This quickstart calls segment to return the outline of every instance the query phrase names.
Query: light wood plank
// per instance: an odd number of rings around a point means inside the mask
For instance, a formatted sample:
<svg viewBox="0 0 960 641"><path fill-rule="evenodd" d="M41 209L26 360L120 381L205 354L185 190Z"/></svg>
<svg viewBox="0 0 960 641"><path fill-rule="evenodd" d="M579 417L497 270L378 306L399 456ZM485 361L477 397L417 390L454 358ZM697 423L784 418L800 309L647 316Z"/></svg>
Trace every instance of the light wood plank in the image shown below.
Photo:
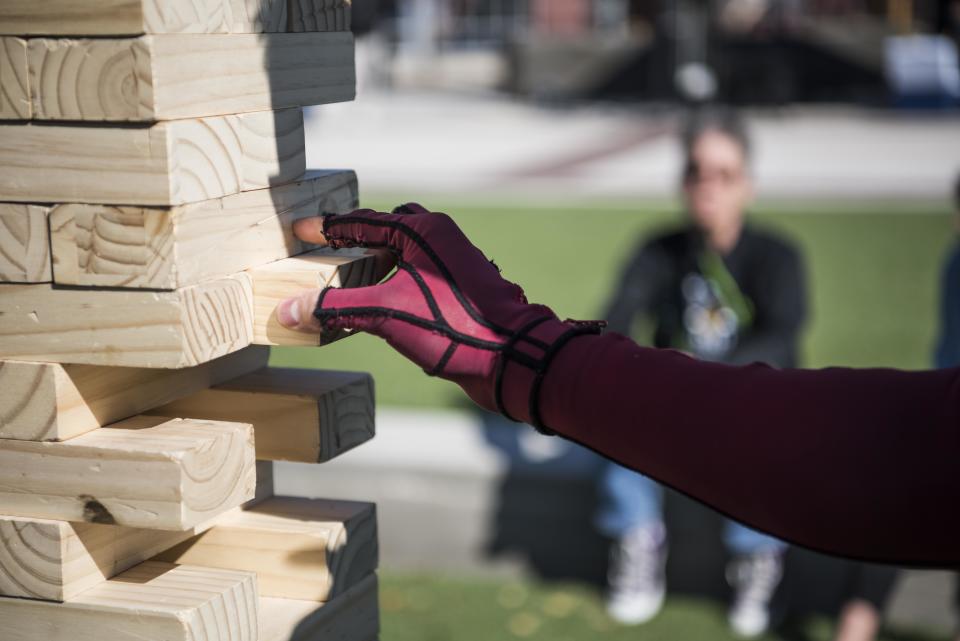
<svg viewBox="0 0 960 641"><path fill-rule="evenodd" d="M0 518L0 595L62 601L71 599L82 592L212 527L220 517L205 521L192 528L181 531L136 528L94 523L60 521L7 516ZM246 509L273 496L272 461L256 461L256 496L242 505ZM225 514L242 509L234 508Z"/></svg>
<svg viewBox="0 0 960 641"><path fill-rule="evenodd" d="M294 32L328 31L351 30L351 0L290 0L289 15L289 31Z"/></svg>
<svg viewBox="0 0 960 641"><path fill-rule="evenodd" d="M178 368L197 365L249 346L252 338L252 289L249 277L243 273L171 292L157 292L145 290L103 290L59 289L46 285L0 285L0 359L156 368Z"/></svg>
<svg viewBox="0 0 960 641"><path fill-rule="evenodd" d="M0 119L28 119L32 117L31 106L29 96L29 86L26 41L19 38L0 38Z"/></svg>
<svg viewBox="0 0 960 641"><path fill-rule="evenodd" d="M326 332L322 334L311 334L288 329L280 325L276 317L276 308L280 302L301 292L305 289L331 287L360 287L376 284L376 261L373 254L361 248L334 250L324 247L296 257L284 259L248 271L253 282L254 302L254 343L269 345L314 345L327 344L344 336L345 332Z"/></svg>
<svg viewBox="0 0 960 641"><path fill-rule="evenodd" d="M107 580L167 549L204 531L213 524L213 520L184 531L157 530L91 523L62 521L0 516L0 596L23 597L57 601L70 600L86 590Z"/></svg>
<svg viewBox="0 0 960 641"><path fill-rule="evenodd" d="M132 527L172 530L188 529L241 504L254 496L255 478L253 431L249 424L190 420L170 420L154 417L136 417L63 442L3 441L0 450L0 515L121 525Z"/></svg>
<svg viewBox="0 0 960 641"><path fill-rule="evenodd" d="M244 503L243 509L248 509L274 496L274 465L273 461L265 460L256 460L256 485L254 498Z"/></svg>
<svg viewBox="0 0 960 641"><path fill-rule="evenodd" d="M143 412L211 386L265 367L270 355L266 347L252 346L197 366L177 370L165 369L129 368L9 361L0 362L0 439L43 441L63 441Z"/></svg>
<svg viewBox="0 0 960 641"><path fill-rule="evenodd" d="M244 192L217 199L171 208L114 207L99 205L66 204L52 207L50 219L54 282L67 285L175 289L261 265L315 248L297 239L292 232L292 223L298 219L323 213L344 213L357 208L358 192L355 172L349 171L314 171L307 172L303 180L267 189Z"/></svg>
<svg viewBox="0 0 960 641"><path fill-rule="evenodd" d="M355 94L354 51L353 35L348 32L280 34L197 34L148 36L120 39L62 39L38 38L29 40L27 57L31 114L34 120L130 121L143 122L205 117L313 105L352 100ZM11 88L3 88L4 93L15 93L20 86L17 74L10 74ZM1 48L14 50L20 38L4 38Z"/></svg>
<svg viewBox="0 0 960 641"><path fill-rule="evenodd" d="M309 601L260 597L260 641L323 641L333 639L340 641L376 641L379 631L379 613L376 575L372 574L337 598L318 607L316 603Z"/></svg>
<svg viewBox="0 0 960 641"><path fill-rule="evenodd" d="M84 0L43 0L39 3L28 0L4 0L0 5L0 33L15 35L69 35L78 36L138 35L145 33L245 33L279 32L287 30L287 0Z"/></svg>
<svg viewBox="0 0 960 641"><path fill-rule="evenodd" d="M258 641L258 601L256 595L255 576L250 573L185 566L172 566L153 562L141 564L114 578L90 589L64 604L26 599L0 598L0 627L4 639L30 641L143 641L149 639L168 641Z"/></svg>
<svg viewBox="0 0 960 641"><path fill-rule="evenodd" d="M377 568L378 552L375 506L370 503L284 497L274 497L246 510L232 512L219 519L212 528L156 556L158 561L256 572L260 595L314 601L328 601L347 591L373 572Z"/></svg>
<svg viewBox="0 0 960 641"><path fill-rule="evenodd" d="M279 184L300 178L305 169L302 113L297 109L156 123L150 127L22 124L0 124L0 201L29 202L68 202L137 205L180 205Z"/></svg>
<svg viewBox="0 0 960 641"><path fill-rule="evenodd" d="M199 392L150 411L154 415L214 420L251 422L254 426L257 458L263 460L280 460L315 463L327 461L373 438L375 432L373 379L369 374L298 369L266 368Z"/></svg>
<svg viewBox="0 0 960 641"><path fill-rule="evenodd" d="M50 239L48 231L47 216L48 208L35 205L0 203L0 282L29 283L43 283L52 281L50 251Z"/></svg>

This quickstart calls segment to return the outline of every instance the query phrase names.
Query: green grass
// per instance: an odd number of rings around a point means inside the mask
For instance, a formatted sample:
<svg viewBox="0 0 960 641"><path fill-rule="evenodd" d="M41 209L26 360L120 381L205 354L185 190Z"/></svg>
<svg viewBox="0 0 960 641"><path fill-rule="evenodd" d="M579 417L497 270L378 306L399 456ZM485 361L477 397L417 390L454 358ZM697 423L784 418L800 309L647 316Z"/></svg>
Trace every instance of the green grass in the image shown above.
<svg viewBox="0 0 960 641"><path fill-rule="evenodd" d="M922 368L929 366L936 328L937 288L941 263L953 236L950 214L927 203L907 204L817 205L808 209L795 203L759 205L755 222L783 231L801 245L807 257L813 316L804 340L804 363L812 368L832 365ZM482 205L441 201L429 205L452 214L474 242L502 268L504 276L524 286L530 300L550 305L562 317L593 318L599 313L624 258L641 235L678 220L667 204L637 205L613 202L592 205L547 206L501 203ZM373 336L358 336L320 350L284 348L274 350L274 365L371 371L377 382L377 402L392 405L454 407L464 400L452 384L429 378ZM364 202L373 208L390 209L395 201Z"/></svg>
<svg viewBox="0 0 960 641"><path fill-rule="evenodd" d="M382 637L385 641L485 641L505 639L522 639L528 641L674 641L735 641L726 625L724 605L712 601L675 596L669 597L662 612L652 621L642 626L623 627L606 616L599 591L581 585L504 580L387 574L381 576L380 594ZM789 634L761 636L761 641L780 639L812 641L830 641L833 625L822 616L791 623ZM938 637L923 631L886 630L877 641L932 641Z"/></svg>

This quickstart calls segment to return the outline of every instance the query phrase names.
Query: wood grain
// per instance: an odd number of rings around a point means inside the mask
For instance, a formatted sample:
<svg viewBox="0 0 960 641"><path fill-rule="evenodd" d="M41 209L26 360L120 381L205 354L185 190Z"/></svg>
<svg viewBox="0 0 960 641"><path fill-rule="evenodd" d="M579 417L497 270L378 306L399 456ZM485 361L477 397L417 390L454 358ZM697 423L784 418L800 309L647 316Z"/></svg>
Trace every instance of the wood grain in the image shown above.
<svg viewBox="0 0 960 641"><path fill-rule="evenodd" d="M75 0L44 0L37 2L26 0L4 0L0 5L0 34L21 35L68 35L79 36L137 35L145 33L243 33L282 32L288 29L288 0L88 0L79 3ZM349 25L349 6L340 9ZM324 0L317 0L313 5L322 5ZM318 24L314 31L321 30Z"/></svg>
<svg viewBox="0 0 960 641"><path fill-rule="evenodd" d="M224 27L228 33L266 33L283 32L287 30L288 18L288 0L225 0L224 5L225 16Z"/></svg>
<svg viewBox="0 0 960 641"><path fill-rule="evenodd" d="M354 51L353 35L348 32L331 33L255 34L196 34L149 36L119 39L62 39L38 38L27 41L30 117L36 120L117 121L148 122L273 110L352 100L355 94ZM10 88L3 87L4 94L15 95L21 86L18 74L9 74ZM0 50L14 50L22 40L15 38L0 38Z"/></svg>
<svg viewBox="0 0 960 641"><path fill-rule="evenodd" d="M206 389L150 411L152 415L250 422L254 426L257 458L263 460L281 460L312 463L325 462L373 438L375 433L373 380L370 374L300 369L266 368L231 380L210 389Z"/></svg>
<svg viewBox="0 0 960 641"><path fill-rule="evenodd" d="M152 417L135 417L63 442L4 441L0 453L0 515L121 525L133 527L172 530L188 529L241 504L254 496L255 474L253 432L249 424L188 420L169 420Z"/></svg>
<svg viewBox="0 0 960 641"><path fill-rule="evenodd" d="M260 641L318 641L330 639L341 641L376 641L379 631L379 613L376 575L372 574L345 593L319 607L310 601L260 597Z"/></svg>
<svg viewBox="0 0 960 641"><path fill-rule="evenodd" d="M197 365L249 346L253 335L253 294L249 277L242 273L231 277L213 280L171 292L140 290L102 290L60 289L47 285L0 285L0 355L1 359L154 368L179 368Z"/></svg>
<svg viewBox="0 0 960 641"><path fill-rule="evenodd" d="M344 213L357 208L358 192L355 172L349 171L314 171L307 172L302 180L266 189L249 191L221 198L171 208L115 207L100 205L65 204L52 207L50 219L54 282L66 285L175 289L261 265L315 248L297 239L292 232L293 221L323 213Z"/></svg>
<svg viewBox="0 0 960 641"><path fill-rule="evenodd" d="M252 573L163 564L150 562L141 564L89 590L62 604L28 599L0 598L0 627L6 640L76 641L143 641L149 639L168 641L258 641L258 604L254 577Z"/></svg>
<svg viewBox="0 0 960 641"><path fill-rule="evenodd" d="M0 439L43 441L59 441L69 439L151 409L208 387L265 367L269 357L269 350L264 347L252 346L194 367L175 370L27 362L0 360Z"/></svg>
<svg viewBox="0 0 960 641"><path fill-rule="evenodd" d="M19 38L0 38L0 119L30 119L32 115L29 93L29 86L26 41Z"/></svg>
<svg viewBox="0 0 960 641"><path fill-rule="evenodd" d="M273 497L250 509L231 513L219 519L212 528L156 556L158 561L256 572L260 596L322 601L335 598L371 574L377 568L378 554L375 506L370 503L284 497Z"/></svg>
<svg viewBox="0 0 960 641"><path fill-rule="evenodd" d="M35 205L0 203L0 282L27 283L43 283L52 281L50 249L50 240L47 221L48 208Z"/></svg>
<svg viewBox="0 0 960 641"><path fill-rule="evenodd" d="M295 32L328 31L349 31L351 27L351 5L350 0L289 0L289 31Z"/></svg>
<svg viewBox="0 0 960 641"><path fill-rule="evenodd" d="M190 538L212 526L213 520L184 531L169 531L80 522L73 522L17 517L0 517L0 596L23 597L57 601L71 600L84 591L109 579L169 548Z"/></svg>
<svg viewBox="0 0 960 641"><path fill-rule="evenodd" d="M0 134L0 201L29 202L97 203L135 205L177 205L217 198L243 191L259 189L297 179L305 170L303 123L300 109L163 122L144 127L71 125L51 126L40 124L1 124Z"/></svg>
<svg viewBox="0 0 960 641"><path fill-rule="evenodd" d="M334 250L324 247L299 256L277 261L248 271L253 283L254 299L254 343L266 345L315 345L327 344L344 336L345 332L326 332L322 334L311 334L288 329L280 325L276 315L277 305L282 301L301 292L305 289L331 287L360 287L376 284L376 260L372 254L361 248Z"/></svg>

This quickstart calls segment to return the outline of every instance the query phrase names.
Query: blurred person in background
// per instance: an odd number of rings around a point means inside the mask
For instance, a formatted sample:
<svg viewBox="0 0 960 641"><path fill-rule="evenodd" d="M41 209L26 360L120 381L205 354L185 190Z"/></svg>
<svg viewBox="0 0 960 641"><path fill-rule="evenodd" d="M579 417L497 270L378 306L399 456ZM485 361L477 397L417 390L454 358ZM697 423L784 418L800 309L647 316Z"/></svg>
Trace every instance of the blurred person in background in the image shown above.
<svg viewBox="0 0 960 641"><path fill-rule="evenodd" d="M655 323L654 347L681 349L701 359L737 365L758 361L783 368L796 366L798 337L807 315L803 262L799 251L786 240L745 223L745 210L754 195L749 168L749 142L743 123L732 111L711 111L695 116L683 138L686 161L682 185L688 220L681 229L643 241L624 269L605 315L611 331L631 335L634 321L643 316ZM614 540L610 560L608 610L621 623L638 624L655 617L665 598L666 533L662 511L662 489L655 481L611 462L601 474L601 508L596 518L599 529ZM728 620L733 630L742 636L756 636L766 631L770 623L770 603L782 576L784 543L732 521L726 521L724 541L733 558L726 573L735 593Z"/></svg>
<svg viewBox="0 0 960 641"><path fill-rule="evenodd" d="M948 256L942 278L941 303L941 320L940 335L935 354L935 365L939 368L948 368L960 365L960 243L955 243ZM960 176L958 176L954 186L953 194L956 226L960 231ZM956 613L960 613L960 575L954 581ZM960 626L958 626L956 641L960 641Z"/></svg>
<svg viewBox="0 0 960 641"><path fill-rule="evenodd" d="M612 330L629 335L637 317L646 317L655 324L654 346L681 349L703 360L737 364L762 362L782 368L797 367L798 338L807 315L807 296L802 255L788 240L745 223L746 209L754 195L749 165L750 145L744 123L731 111L701 113L690 124L683 139L686 164L682 183L688 220L680 230L644 240L624 270L605 316ZM655 481L611 462L601 475L602 506L596 518L599 529L612 539L608 610L615 619L631 625L654 618L665 600L666 531L662 510L662 489ZM732 557L726 576L735 593L727 620L735 633L748 637L765 633L771 622L770 604L783 574L785 544L729 519L725 522L724 542ZM839 641L872 641L880 629L882 613L897 576L897 568L837 560L846 586L835 638ZM958 260L957 299L960 306L960 264ZM960 344L960 311L956 338Z"/></svg>

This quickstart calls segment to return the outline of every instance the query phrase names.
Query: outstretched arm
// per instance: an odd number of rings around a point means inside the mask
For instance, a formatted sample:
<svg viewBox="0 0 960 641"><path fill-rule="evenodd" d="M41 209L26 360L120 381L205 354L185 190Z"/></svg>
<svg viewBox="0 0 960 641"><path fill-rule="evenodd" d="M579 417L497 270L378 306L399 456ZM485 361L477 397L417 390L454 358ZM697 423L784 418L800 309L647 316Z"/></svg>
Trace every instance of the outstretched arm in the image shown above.
<svg viewBox="0 0 960 641"><path fill-rule="evenodd" d="M277 313L283 323L308 331L349 326L379 335L428 372L457 382L479 405L563 436L667 484L743 522L800 545L839 555L902 564L960 566L960 369L920 372L873 369L779 370L758 364L736 367L700 362L673 351L642 348L619 334L599 335L597 325L559 320L548 307L528 304L520 288L506 281L446 215L430 213L414 204L385 215L367 210L300 221L295 230L305 240L391 249L399 259L397 273L377 286L347 290L315 290L283 303Z"/></svg>

